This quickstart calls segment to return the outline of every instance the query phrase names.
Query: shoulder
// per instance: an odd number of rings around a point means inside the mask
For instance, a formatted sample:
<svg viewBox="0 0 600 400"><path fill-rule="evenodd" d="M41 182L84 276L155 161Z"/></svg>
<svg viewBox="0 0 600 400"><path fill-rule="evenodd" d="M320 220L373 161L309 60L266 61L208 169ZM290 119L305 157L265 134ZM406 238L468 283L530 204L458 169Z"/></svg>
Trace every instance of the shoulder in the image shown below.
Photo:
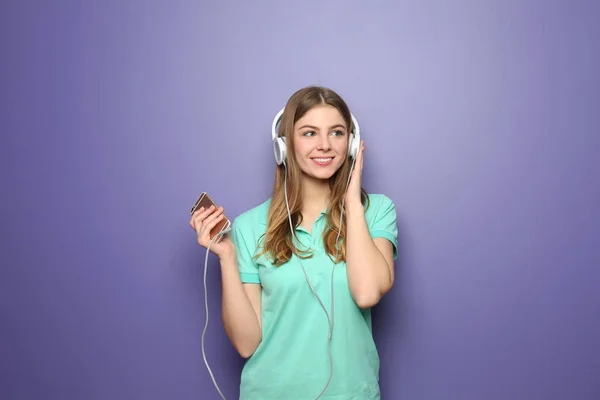
<svg viewBox="0 0 600 400"><path fill-rule="evenodd" d="M391 204L391 205L395 204L393 202L388 196L384 194L380 194L368 193L369 203L371 205L376 206L374 207L386 206Z"/></svg>
<svg viewBox="0 0 600 400"><path fill-rule="evenodd" d="M264 232L267 222L268 212L271 200L270 198L262 203L246 211L234 218L232 225L233 229L239 232L250 232L258 230L263 230Z"/></svg>
<svg viewBox="0 0 600 400"><path fill-rule="evenodd" d="M368 193L368 201L365 205L367 213L372 214L376 214L381 211L391 208L395 209L395 205L391 198L390 198L384 194L374 194Z"/></svg>
<svg viewBox="0 0 600 400"><path fill-rule="evenodd" d="M231 236L234 243L240 254L245 253L252 254L256 251L257 245L266 231L267 220L270 203L270 198L263 203L244 212L233 219Z"/></svg>
<svg viewBox="0 0 600 400"><path fill-rule="evenodd" d="M382 223L389 223L394 224L396 221L396 208L394 203L391 198L383 194L368 194L368 201L365 205L365 217L369 226Z"/></svg>

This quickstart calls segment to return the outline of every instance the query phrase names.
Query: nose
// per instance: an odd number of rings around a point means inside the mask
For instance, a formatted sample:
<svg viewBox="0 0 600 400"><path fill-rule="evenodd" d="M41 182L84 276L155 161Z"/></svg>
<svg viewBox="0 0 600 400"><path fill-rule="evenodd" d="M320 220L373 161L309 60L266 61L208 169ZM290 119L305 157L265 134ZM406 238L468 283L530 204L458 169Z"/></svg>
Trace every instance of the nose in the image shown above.
<svg viewBox="0 0 600 400"><path fill-rule="evenodd" d="M326 151L330 150L331 146L330 139L329 135L325 134L323 135L319 135L318 144L317 142L317 147L319 150Z"/></svg>

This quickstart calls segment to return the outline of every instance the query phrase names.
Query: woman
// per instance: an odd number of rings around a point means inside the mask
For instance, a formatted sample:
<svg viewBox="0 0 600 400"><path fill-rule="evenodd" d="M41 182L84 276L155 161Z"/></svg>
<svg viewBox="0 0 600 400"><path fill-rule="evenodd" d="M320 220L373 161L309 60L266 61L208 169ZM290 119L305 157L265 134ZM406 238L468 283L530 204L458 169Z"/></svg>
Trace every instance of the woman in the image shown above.
<svg viewBox="0 0 600 400"><path fill-rule="evenodd" d="M370 310L392 287L394 280L394 263L397 253L396 211L393 202L384 195L367 194L361 187L364 145L361 141L352 157L348 156L350 143L358 127L344 100L332 90L320 87L306 87L292 95L282 113L278 137L285 138L286 153L276 169L274 190L269 200L237 217L232 224L231 236L211 245L210 250L219 257L222 271L222 319L229 338L242 357L248 358L241 376L240 400L316 399L361 400L379 399L379 359L372 335ZM224 209L196 210L189 224L197 231L198 244L208 248L210 230L222 217Z"/></svg>

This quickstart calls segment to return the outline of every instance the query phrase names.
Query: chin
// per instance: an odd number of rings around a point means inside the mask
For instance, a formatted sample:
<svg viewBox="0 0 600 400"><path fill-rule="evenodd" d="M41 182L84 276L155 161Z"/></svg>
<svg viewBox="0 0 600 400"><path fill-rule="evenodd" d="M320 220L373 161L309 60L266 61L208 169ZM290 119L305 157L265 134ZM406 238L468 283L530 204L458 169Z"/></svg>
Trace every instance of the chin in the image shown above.
<svg viewBox="0 0 600 400"><path fill-rule="evenodd" d="M326 173L322 172L317 174L315 173L311 173L310 176L315 179L327 181L335 174L333 173Z"/></svg>
<svg viewBox="0 0 600 400"><path fill-rule="evenodd" d="M304 169L305 174L309 176L314 179L324 180L328 180L334 176L336 172L340 169L341 165L332 165L325 167L317 167L311 166L305 170Z"/></svg>

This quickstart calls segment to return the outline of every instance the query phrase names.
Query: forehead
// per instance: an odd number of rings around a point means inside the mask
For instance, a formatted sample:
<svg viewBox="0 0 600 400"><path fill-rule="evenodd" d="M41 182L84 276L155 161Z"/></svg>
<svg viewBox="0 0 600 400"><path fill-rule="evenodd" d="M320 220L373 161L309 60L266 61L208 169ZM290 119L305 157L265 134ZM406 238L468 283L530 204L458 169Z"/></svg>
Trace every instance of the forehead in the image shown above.
<svg viewBox="0 0 600 400"><path fill-rule="evenodd" d="M312 108L308 111L294 124L296 129L305 125L311 125L311 126L328 128L334 125L341 125L346 126L344 119L338 109L329 105L321 105Z"/></svg>

